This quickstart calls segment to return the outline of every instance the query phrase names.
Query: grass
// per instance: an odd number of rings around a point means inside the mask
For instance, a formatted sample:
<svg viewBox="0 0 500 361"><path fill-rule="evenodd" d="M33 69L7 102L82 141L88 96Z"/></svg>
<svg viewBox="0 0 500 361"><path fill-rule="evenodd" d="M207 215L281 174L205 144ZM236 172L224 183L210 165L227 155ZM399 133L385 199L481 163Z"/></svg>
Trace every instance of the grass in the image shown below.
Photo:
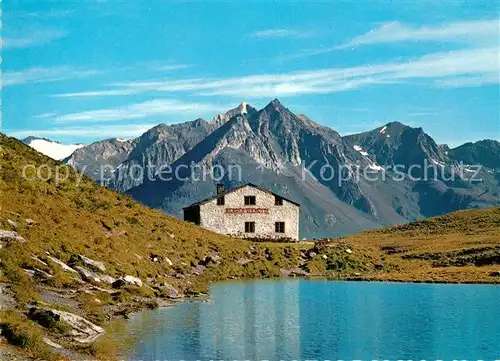
<svg viewBox="0 0 500 361"><path fill-rule="evenodd" d="M411 223L362 233L347 238L355 246L364 249L379 259L381 263L388 265L392 268L383 273L368 274L366 278L375 279L420 281L439 282L477 282L500 283L500 277L494 277L489 274L500 269L500 207L481 210L468 210Z"/></svg>
<svg viewBox="0 0 500 361"><path fill-rule="evenodd" d="M0 312L0 325L2 330L2 334L10 344L21 348L30 357L49 361L62 359L61 357L55 353L51 351L49 347L43 342L43 332L42 327L31 321L17 311L10 310Z"/></svg>

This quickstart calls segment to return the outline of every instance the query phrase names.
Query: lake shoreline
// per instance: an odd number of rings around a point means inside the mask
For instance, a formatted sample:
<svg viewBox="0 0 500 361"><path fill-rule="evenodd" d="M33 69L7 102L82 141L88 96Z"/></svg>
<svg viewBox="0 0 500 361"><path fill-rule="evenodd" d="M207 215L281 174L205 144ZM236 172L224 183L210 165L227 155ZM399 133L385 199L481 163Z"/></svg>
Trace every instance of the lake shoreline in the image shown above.
<svg viewBox="0 0 500 361"><path fill-rule="evenodd" d="M461 318L462 312L471 312L476 321L489 324L495 321L489 316L496 308L495 300L484 296L472 307L464 307L478 295L498 294L499 287L474 287L470 284L468 288L441 287L437 284L409 283L405 286L400 282L355 282L347 281L331 282L310 282L319 279L299 278L269 278L255 281L233 280L218 283L211 288L211 303L192 305L188 301L178 304L176 309L147 312L128 321L129 333L139 333L140 341L126 354L122 354L125 360L166 358L171 359L198 359L199 351L209 359L213 359L215 351L224 360L245 347L245 358L254 354L246 347L264 347L263 352L269 348L277 352L285 352L280 359L300 359L297 354L291 355L286 353L298 337L306 344L317 338L327 338L322 343L314 343L314 349L324 353L328 351L329 337L346 349L357 342L350 335L368 331L365 320L377 314L376 318L388 325L378 330L394 339L390 342L382 342L378 336L363 338L363 344L357 343L362 350L365 341L374 343L384 359L397 359L394 355L405 348L406 342L414 344L412 356L426 351L425 341L396 336L406 328L419 327L418 322L428 322L427 312L433 316L433 322L446 325L457 325L457 321L468 322ZM471 346L467 331L463 333L465 327L479 327L465 324L452 329L446 326L438 328L436 332L445 335L451 333L461 337L468 346L458 345L465 349ZM342 359L360 359L357 347L342 355ZM497 333L491 332L487 339L487 352L491 353ZM441 359L450 359L450 355L454 350L443 343L440 350L448 353L440 354ZM308 328L327 327L333 323L337 326L325 332L308 333ZM225 324L217 340L210 337L219 324ZM244 343L253 334L252 329L262 336ZM309 347L304 347L300 356L308 356ZM487 305L482 317L476 316L480 313L481 305ZM400 322L402 316L411 318L414 322ZM438 347L432 342L434 338L427 332L431 347ZM400 342L399 348L392 349L392 342ZM332 312L317 312L319 306ZM479 355L477 345L470 354ZM277 335L281 337L268 339L264 335ZM324 359L324 355L316 355L316 359ZM240 318L251 317L246 322ZM411 356L399 353L405 358ZM351 341L341 342L344 338ZM302 339L303 334L310 335Z"/></svg>
<svg viewBox="0 0 500 361"><path fill-rule="evenodd" d="M379 272L376 274L358 275L348 274L333 276L330 274L316 274L273 277L247 278L237 277L231 276L224 279L212 281L208 281L204 284L208 288L215 284L237 282L247 282L267 280L271 281L286 280L311 280L309 281L319 280L342 283L375 283L414 284L457 285L500 285L500 277L496 278L491 281L481 280L438 280L430 278L424 279L401 278L404 274ZM105 339L114 336L109 327L116 321L126 321L140 314L155 309L164 309L174 307L182 303L191 302L210 302L212 295L209 293L198 293L177 298L147 297L141 297L133 300L131 304L118 303L108 308L104 311L109 323L105 328L107 332L96 339L95 343L102 343L107 344L109 341ZM65 352L71 355L71 359L77 360L86 359L90 356L86 353L81 353L75 350L65 349ZM123 350L116 347L114 355L124 356ZM81 308L77 308L74 313L85 314L85 310ZM126 313L120 312L125 307L131 307L130 311ZM42 292L44 287L40 287L39 291ZM56 344L60 341L55 337ZM50 291L57 293L53 288ZM397 279L394 277L401 277Z"/></svg>

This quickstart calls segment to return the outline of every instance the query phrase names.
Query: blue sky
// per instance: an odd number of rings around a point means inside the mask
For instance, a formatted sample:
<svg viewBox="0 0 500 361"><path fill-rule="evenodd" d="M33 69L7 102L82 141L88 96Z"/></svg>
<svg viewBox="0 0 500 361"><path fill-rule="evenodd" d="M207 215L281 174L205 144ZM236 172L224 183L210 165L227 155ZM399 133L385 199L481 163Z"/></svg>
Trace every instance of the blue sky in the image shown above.
<svg viewBox="0 0 500 361"><path fill-rule="evenodd" d="M500 55L499 3L494 1L410 1L255 2L85 1L11 1L3 1L3 118L2 131L20 138L30 135L41 136L67 143L78 142L87 143L109 137L132 138L159 123L176 123L201 117L208 120L244 101L261 108L276 97L295 113L301 113L344 134L366 131L395 120L414 126L420 126L440 143L454 145L486 138L500 140L499 83Z"/></svg>

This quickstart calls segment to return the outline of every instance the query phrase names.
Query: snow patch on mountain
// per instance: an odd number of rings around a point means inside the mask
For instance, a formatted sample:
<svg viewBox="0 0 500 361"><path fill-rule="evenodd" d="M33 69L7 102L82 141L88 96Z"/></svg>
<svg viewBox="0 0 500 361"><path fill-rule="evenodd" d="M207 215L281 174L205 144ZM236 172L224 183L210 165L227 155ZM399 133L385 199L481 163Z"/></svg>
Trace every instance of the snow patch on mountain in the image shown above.
<svg viewBox="0 0 500 361"><path fill-rule="evenodd" d="M369 169L377 171L381 171L385 170L385 169L376 163L373 163L369 165Z"/></svg>
<svg viewBox="0 0 500 361"><path fill-rule="evenodd" d="M430 159L432 163L441 167L444 167L445 165L445 163L438 161L432 158Z"/></svg>
<svg viewBox="0 0 500 361"><path fill-rule="evenodd" d="M68 157L76 150L83 147L83 144L73 144L67 145L45 139L31 139L25 143L39 152L47 156L56 160L62 160Z"/></svg>
<svg viewBox="0 0 500 361"><path fill-rule="evenodd" d="M357 151L364 156L368 156L368 152L364 151L363 150L360 146L356 145L353 146L354 150L356 150Z"/></svg>
<svg viewBox="0 0 500 361"><path fill-rule="evenodd" d="M243 102L242 102L239 107L241 111L241 114L247 114L248 112L247 108L248 104L249 103Z"/></svg>
<svg viewBox="0 0 500 361"><path fill-rule="evenodd" d="M387 128L387 126L385 126L380 130L380 134L385 134L385 132Z"/></svg>

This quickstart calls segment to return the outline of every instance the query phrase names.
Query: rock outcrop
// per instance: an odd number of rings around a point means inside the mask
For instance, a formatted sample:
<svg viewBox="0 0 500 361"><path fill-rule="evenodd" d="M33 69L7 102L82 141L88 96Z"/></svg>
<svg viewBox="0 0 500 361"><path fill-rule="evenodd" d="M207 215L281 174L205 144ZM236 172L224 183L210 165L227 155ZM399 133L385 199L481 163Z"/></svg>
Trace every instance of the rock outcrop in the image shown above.
<svg viewBox="0 0 500 361"><path fill-rule="evenodd" d="M103 262L99 261L93 260L85 256L80 254L78 257L85 265L95 269L102 272L106 272L106 268Z"/></svg>
<svg viewBox="0 0 500 361"><path fill-rule="evenodd" d="M112 287L116 289L122 288L123 287L127 285L140 287L144 286L142 280L138 278L133 276L128 275L126 276L118 279L114 282L112 283Z"/></svg>
<svg viewBox="0 0 500 361"><path fill-rule="evenodd" d="M15 242L23 243L27 241L16 232L14 231L0 230L0 248L7 246L8 246L13 243L11 242L17 241Z"/></svg>
<svg viewBox="0 0 500 361"><path fill-rule="evenodd" d="M43 326L48 328L53 327L58 323L62 323L68 328L67 335L71 337L73 341L80 343L92 343L105 332L105 330L80 316L69 312L52 309L31 308L29 312L29 317Z"/></svg>

